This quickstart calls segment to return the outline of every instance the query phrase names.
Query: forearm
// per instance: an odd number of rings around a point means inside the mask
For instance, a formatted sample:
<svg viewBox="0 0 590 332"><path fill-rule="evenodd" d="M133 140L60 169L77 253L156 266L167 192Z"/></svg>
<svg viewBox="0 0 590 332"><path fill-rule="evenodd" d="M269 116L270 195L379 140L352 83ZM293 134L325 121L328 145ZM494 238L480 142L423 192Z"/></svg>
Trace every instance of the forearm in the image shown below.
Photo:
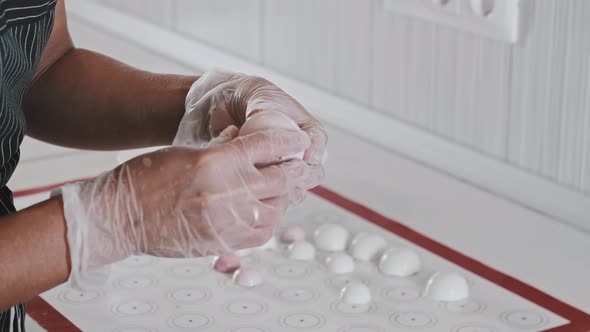
<svg viewBox="0 0 590 332"><path fill-rule="evenodd" d="M133 68L103 55L83 49L72 49L51 66L34 84L26 95L24 106L27 123L27 135L55 144L77 148L103 150L112 150L171 144L180 121L184 113L184 104L187 92L197 77L193 76L166 75L150 73Z"/></svg>
<svg viewBox="0 0 590 332"><path fill-rule="evenodd" d="M36 205L20 212L1 218L0 224L0 312L11 306L27 300L66 281L69 275L70 267L66 235L66 229L62 205L60 196Z"/></svg>

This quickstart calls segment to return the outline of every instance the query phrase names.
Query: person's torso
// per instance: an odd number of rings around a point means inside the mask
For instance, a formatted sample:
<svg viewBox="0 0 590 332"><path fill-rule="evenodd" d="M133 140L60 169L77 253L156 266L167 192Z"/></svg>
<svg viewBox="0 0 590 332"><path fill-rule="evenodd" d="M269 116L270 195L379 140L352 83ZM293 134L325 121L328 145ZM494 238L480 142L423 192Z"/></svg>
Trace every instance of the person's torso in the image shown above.
<svg viewBox="0 0 590 332"><path fill-rule="evenodd" d="M23 98L34 74L44 48L49 38L53 25L55 0L0 0L0 187L5 186L13 172L19 160L19 146L23 139L26 124L22 108Z"/></svg>
<svg viewBox="0 0 590 332"><path fill-rule="evenodd" d="M0 0L0 216L15 212L11 192L6 186L15 169L20 157L19 147L23 139L26 127L25 119L22 106L24 96L27 91L52 30L55 12L56 0ZM24 331L25 305L21 304L5 312L0 312L0 332L17 331Z"/></svg>

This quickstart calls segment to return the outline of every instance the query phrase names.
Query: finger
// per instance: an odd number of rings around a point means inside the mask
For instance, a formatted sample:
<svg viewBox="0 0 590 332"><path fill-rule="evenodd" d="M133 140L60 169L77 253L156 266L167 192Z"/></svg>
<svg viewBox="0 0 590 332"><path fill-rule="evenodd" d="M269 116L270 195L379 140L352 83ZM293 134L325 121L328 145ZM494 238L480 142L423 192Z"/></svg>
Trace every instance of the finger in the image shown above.
<svg viewBox="0 0 590 332"><path fill-rule="evenodd" d="M256 228L274 227L280 220L285 209L285 198L279 197L274 197L266 200L246 199L239 202L234 202L230 204L225 204L224 207L227 211L218 211L215 215L215 224L210 226L215 229L219 234L223 234L223 237L241 237L244 233Z"/></svg>
<svg viewBox="0 0 590 332"><path fill-rule="evenodd" d="M188 110L197 109L202 110L200 111L192 112L184 116L180 123L175 137L172 146L184 146L200 148L207 145L212 136L209 124L210 124L210 114L215 106L215 102L212 102L213 98L202 98L197 100L191 101L192 104L190 109L186 106ZM187 96L187 104L189 98Z"/></svg>
<svg viewBox="0 0 590 332"><path fill-rule="evenodd" d="M297 188L289 195L289 200L290 204L295 205L297 205L304 201L307 195L307 191L306 190Z"/></svg>
<svg viewBox="0 0 590 332"><path fill-rule="evenodd" d="M274 229L278 224L288 209L289 203L289 198L287 194L283 196L277 197L267 199L243 206L238 212L234 207L234 212L236 212L235 221L227 225L223 228L229 232L234 232L241 235L244 231L248 231L253 229L270 227Z"/></svg>
<svg viewBox="0 0 590 332"><path fill-rule="evenodd" d="M253 133L234 140L236 147L245 153L251 163L256 165L276 163L283 157L299 153L306 150L309 146L311 142L309 136L306 132L297 130L293 131L280 129L272 129Z"/></svg>
<svg viewBox="0 0 590 332"><path fill-rule="evenodd" d="M262 202L264 206L261 210L262 212L258 221L253 227L253 231L246 237L242 240L244 241L240 244L248 248L253 247L257 247L266 244L277 230L281 220L286 213L289 206L289 198L286 194L285 196L277 197L265 200Z"/></svg>
<svg viewBox="0 0 590 332"><path fill-rule="evenodd" d="M206 214L208 222L206 226L201 230L202 234L201 238L212 239L211 243L217 252L208 252L208 254L237 250L260 246L266 243L271 237L273 233L277 228L281 219L285 213L288 207L288 197L285 196L268 199L263 202L251 200L247 200L240 202L234 202L229 205L224 205L223 211L217 210L216 212L210 211Z"/></svg>
<svg viewBox="0 0 590 332"><path fill-rule="evenodd" d="M270 227L257 228L243 235L240 241L234 246L233 250L240 250L253 248L262 246L263 245L270 241L272 237L274 232L274 228L269 226Z"/></svg>
<svg viewBox="0 0 590 332"><path fill-rule="evenodd" d="M258 206L258 213L255 219L246 217L240 223L248 223L242 227L237 228L243 229L238 233L232 231L233 235L231 240L226 240L225 243L231 243L232 248L237 249L243 249L261 246L269 241L277 228L289 205L288 196L283 196L266 200Z"/></svg>
<svg viewBox="0 0 590 332"><path fill-rule="evenodd" d="M208 147L216 146L230 142L232 140L237 137L239 130L236 126L230 125L225 129L216 137L211 140L208 145Z"/></svg>
<svg viewBox="0 0 590 332"><path fill-rule="evenodd" d="M311 143L309 147L305 152L304 156L304 160L310 164L316 165L324 163L326 146L327 144L327 134L324 128L319 124L315 125L304 129L308 134L311 139Z"/></svg>
<svg viewBox="0 0 590 332"><path fill-rule="evenodd" d="M298 186L299 189L309 190L318 186L324 182L326 176L324 167L321 165L308 165L308 170L307 175L304 179Z"/></svg>
<svg viewBox="0 0 590 332"><path fill-rule="evenodd" d="M270 206L275 211L279 212L281 216L284 216L286 213L290 203L289 197L288 195L284 195L284 196L267 199L263 200L262 203L267 206Z"/></svg>
<svg viewBox="0 0 590 332"><path fill-rule="evenodd" d="M263 200L286 195L293 190L304 183L307 177L308 169L308 165L301 160L292 160L279 164L266 167L259 170L261 176L252 179L246 185L251 194L259 200Z"/></svg>

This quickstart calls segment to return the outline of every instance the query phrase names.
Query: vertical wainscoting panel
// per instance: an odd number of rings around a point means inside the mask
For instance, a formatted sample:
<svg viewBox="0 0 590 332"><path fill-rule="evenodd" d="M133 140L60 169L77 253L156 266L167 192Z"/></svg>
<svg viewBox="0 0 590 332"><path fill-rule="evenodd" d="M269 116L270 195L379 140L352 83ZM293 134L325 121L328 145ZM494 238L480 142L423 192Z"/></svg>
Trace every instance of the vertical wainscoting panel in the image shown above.
<svg viewBox="0 0 590 332"><path fill-rule="evenodd" d="M370 103L372 84L372 73L371 69L372 55L372 11L374 7L378 6L378 2L374 0L335 0L333 8L337 13L336 17L337 21L334 37L336 40L333 60L335 69L334 82L334 92L340 96L351 99L366 105Z"/></svg>
<svg viewBox="0 0 590 332"><path fill-rule="evenodd" d="M434 127L432 127L435 133L455 133L455 120L458 114L455 104L456 99L459 97L457 85L459 72L463 65L459 65L457 57L458 55L457 48L460 44L461 37L454 28L440 27L437 31L437 36L435 40L435 49L437 50L436 63L433 81L435 86L433 98L434 116ZM455 45L455 47L449 47L449 45ZM446 136L452 136L448 134Z"/></svg>
<svg viewBox="0 0 590 332"><path fill-rule="evenodd" d="M585 151L588 147L585 136L584 120L589 110L585 103L590 76L588 72L588 59L590 55L590 40L588 36L590 9L590 4L584 0L561 1L547 0L527 0L524 7L529 11L526 15L530 17L529 30L523 43L514 48L513 59L510 134L509 139L509 161L518 166L561 183L566 186L578 190L582 189L582 174Z"/></svg>
<svg viewBox="0 0 590 332"><path fill-rule="evenodd" d="M264 43L264 64L270 67L346 98L365 104L369 104L371 77L371 12L376 0L265 0L264 5L264 29L263 33Z"/></svg>
<svg viewBox="0 0 590 332"><path fill-rule="evenodd" d="M371 105L374 109L433 133L574 189L590 194L590 37L590 0L522 0L524 33L519 44L510 45L425 21L385 12L380 0L100 0L111 6L239 55L361 104Z"/></svg>
<svg viewBox="0 0 590 332"><path fill-rule="evenodd" d="M434 60L437 55L437 51L435 48L436 25L420 20L412 20L411 25L410 34L406 37L410 38L408 49L408 60L406 70L411 69L411 71L406 75L407 79L406 83L408 87L407 105L409 120L429 130L432 130L432 114L435 107L433 102L435 62Z"/></svg>
<svg viewBox="0 0 590 332"><path fill-rule="evenodd" d="M508 132L510 82L510 70L511 66L510 47L506 44L486 39L481 39L473 42L478 51L474 88L473 104L468 108L463 110L474 114L471 122L466 125L471 128L472 132L463 137L456 138L458 141L467 140L472 140L471 147L503 159L507 159L507 152L506 148Z"/></svg>
<svg viewBox="0 0 590 332"><path fill-rule="evenodd" d="M373 87L372 106L396 117L408 121L412 112L408 109L407 104L409 72L407 68L411 60L409 56L410 41L409 36L412 32L411 19L404 16L392 15L383 11L382 7L376 7L374 13L374 29L373 38L374 42L373 61ZM441 89L441 94L449 91ZM450 83L447 87L451 87Z"/></svg>
<svg viewBox="0 0 590 332"><path fill-rule="evenodd" d="M176 21L173 26L180 32L254 61L261 61L261 44L260 35L261 31L260 0L201 0L197 1L187 0L176 0L175 13Z"/></svg>
<svg viewBox="0 0 590 332"><path fill-rule="evenodd" d="M581 190L584 150L585 146L584 137L585 115L590 111L585 103L588 83L590 83L589 69L590 49L590 1L571 1L566 16L566 36L564 74L563 84L557 88L561 93L561 119L559 157L559 169L558 178L560 183L573 188Z"/></svg>
<svg viewBox="0 0 590 332"><path fill-rule="evenodd" d="M173 8L174 4L173 0L101 0L110 6L114 7L157 24L167 27L172 27L173 19Z"/></svg>
<svg viewBox="0 0 590 332"><path fill-rule="evenodd" d="M439 26L429 22L389 13L379 8L374 11L374 83L373 106L406 121L480 151L502 159L506 157L506 140L507 134L510 56L510 47L503 43L456 30Z"/></svg>
<svg viewBox="0 0 590 332"><path fill-rule="evenodd" d="M532 0L525 3L531 12L527 13L531 18L528 34L521 44L514 48L513 55L511 110L511 124L509 140L509 161L518 166L557 181L559 159L560 120L562 111L560 101L563 78L566 31L566 23L564 15L571 2L551 1L536 1Z"/></svg>
<svg viewBox="0 0 590 332"><path fill-rule="evenodd" d="M583 141L583 148L582 155L583 153L582 179L581 184L584 193L590 195L590 57L586 59L587 65L587 76L588 78L585 85L585 102L583 106L585 111L585 118L584 122L585 124L582 137Z"/></svg>

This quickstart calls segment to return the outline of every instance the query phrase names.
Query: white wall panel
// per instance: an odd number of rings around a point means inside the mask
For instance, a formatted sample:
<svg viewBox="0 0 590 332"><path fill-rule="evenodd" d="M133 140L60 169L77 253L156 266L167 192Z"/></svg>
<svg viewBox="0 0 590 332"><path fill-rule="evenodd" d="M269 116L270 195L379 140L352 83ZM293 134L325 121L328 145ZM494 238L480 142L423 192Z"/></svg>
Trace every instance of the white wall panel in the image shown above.
<svg viewBox="0 0 590 332"><path fill-rule="evenodd" d="M216 46L256 61L260 60L260 28L261 20L259 16L260 10L260 0L200 0L196 1L190 0L175 0L175 11L176 21L174 25L178 31Z"/></svg>
<svg viewBox="0 0 590 332"><path fill-rule="evenodd" d="M590 37L590 0L522 0L524 34L520 43L511 45L424 21L384 12L380 0L101 0L125 11L176 29L181 33L252 60L259 61L272 68L335 94L372 107L391 116L524 169L573 189L590 192L590 96Z"/></svg>
<svg viewBox="0 0 590 332"><path fill-rule="evenodd" d="M582 138L583 142L583 148L582 153L583 157L582 176L581 185L584 192L590 195L590 79L585 82L585 98L584 109L586 110L585 115L585 121L584 119L585 126L583 132ZM587 60L587 74L590 78L590 56Z"/></svg>
<svg viewBox="0 0 590 332"><path fill-rule="evenodd" d="M464 127L471 128L471 132L462 137L458 137L457 140L486 153L505 159L508 130L509 105L510 85L509 81L511 61L509 47L504 44L484 39L480 39L476 41L472 41L473 47L477 48L477 62L475 72L475 78L472 82L472 101L470 107L461 109L465 113L471 113L471 119ZM460 62L457 66L461 66Z"/></svg>
<svg viewBox="0 0 590 332"><path fill-rule="evenodd" d="M406 104L408 119L429 129L433 127L431 114L434 109L432 97L434 89L433 73L435 72L435 65L434 60L437 56L434 40L436 26L430 23L416 20L411 22L410 32L408 35L409 40L408 51L408 61L404 69L409 73L405 75L408 88L407 104ZM379 52L378 48L375 52ZM384 43L389 42L385 40Z"/></svg>
<svg viewBox="0 0 590 332"><path fill-rule="evenodd" d="M264 53L263 58L266 65L342 96L364 104L369 104L371 77L371 15L375 0L265 0L264 5Z"/></svg>
<svg viewBox="0 0 590 332"><path fill-rule="evenodd" d="M500 159L494 158L463 147L453 142L390 118L390 114L373 111L370 106L350 102L273 70L210 46L177 33L122 14L113 9L90 3L72 2L70 8L73 15L103 29L113 36L118 36L155 53L198 67L209 68L220 62L235 70L242 68L247 71L261 74L278 83L299 99L308 104L310 109L331 124L347 130L375 144L384 146L473 183L514 201L585 228L588 223L590 195L584 196L568 187L513 166ZM478 83L479 70L489 74L484 64L493 62L484 58L487 54L495 61L510 69L510 53L484 43L477 48L470 48L466 58L478 58L483 64L456 61L456 67L448 72L457 72L457 78L448 82L455 92L453 96L458 98L465 94L456 82L469 73L473 76L472 81ZM458 34L456 41L458 45L468 45L472 43L479 43L480 39L472 35ZM451 48L443 59L455 59L466 52ZM458 68L462 70L474 66L478 71L469 70L459 73ZM505 91L513 93L509 79ZM475 95L468 104L479 100L483 97ZM505 56L497 61L494 51ZM438 74L438 70L444 66L435 65ZM125 24L127 29L118 29ZM486 81L495 81L486 76ZM443 37L453 39L449 34ZM403 50L412 50L409 46ZM500 100L511 99L499 97Z"/></svg>
<svg viewBox="0 0 590 332"><path fill-rule="evenodd" d="M341 96L346 96L364 104L369 104L372 87L372 74L371 70L372 58L372 19L373 7L377 6L378 2L374 0L340 0L336 6L338 12L335 36L336 40L334 58L335 73L334 82L334 92Z"/></svg>
<svg viewBox="0 0 590 332"><path fill-rule="evenodd" d="M410 60L408 51L409 47L409 41L406 37L411 31L411 19L403 16L395 16L385 12L380 8L375 8L374 17L374 29L373 38L374 42L373 63L373 94L372 98L374 107L387 113L395 116L401 119L408 119L410 112L406 106L408 86L406 83L408 79L408 72L405 68Z"/></svg>
<svg viewBox="0 0 590 332"><path fill-rule="evenodd" d="M559 19L563 16L564 8L562 2L552 1L534 1L529 3L531 22L528 34L521 45L516 46L513 52L513 57L511 109L511 127L509 147L509 161L526 169L533 170L539 174L556 180L557 176L559 148L559 119L562 111L558 102L559 93L554 89L559 87L554 82L563 82L564 32L564 22Z"/></svg>
<svg viewBox="0 0 590 332"><path fill-rule="evenodd" d="M568 19L566 28L567 34L565 50L566 53L563 84L561 86L562 97L561 101L563 109L560 128L559 167L558 179L561 183L581 190L584 150L589 147L584 144L585 117L590 111L586 102L587 86L590 81L589 63L590 55L590 38L587 37L590 30L590 1L574 1L568 9L567 15Z"/></svg>
<svg viewBox="0 0 590 332"><path fill-rule="evenodd" d="M109 5L120 9L162 26L171 27L174 20L173 11L174 2L171 0L101 0Z"/></svg>
<svg viewBox="0 0 590 332"><path fill-rule="evenodd" d="M587 33L589 28L590 4L584 0L561 1L547 0L529 0L525 3L530 19L529 30L522 44L513 48L513 67L511 76L511 111L509 145L509 161L519 166L573 188L580 189L584 148L584 118L589 109L583 104L587 93L585 87L590 81L587 68L590 55L590 40Z"/></svg>
<svg viewBox="0 0 590 332"><path fill-rule="evenodd" d="M455 102L460 95L456 84L450 84L450 82L457 82L459 73L460 67L457 61L457 50L449 45L459 45L461 36L457 34L455 29L445 27L441 27L437 32L437 37L435 40L435 48L437 52L435 71L433 79L435 86L433 98L434 116L434 127L431 129L438 133L454 133L456 127L455 120L458 116L458 111L455 106Z"/></svg>
<svg viewBox="0 0 590 332"><path fill-rule="evenodd" d="M98 52L103 53L111 57L135 67L146 70L157 72L179 74L185 74L194 73L195 70L174 62L140 47L134 45L126 40L120 39L113 35L107 33L73 17L69 17L68 22L71 35L76 46L82 48L88 48Z"/></svg>
<svg viewBox="0 0 590 332"><path fill-rule="evenodd" d="M505 158L506 146L508 107L507 101L509 72L510 66L509 47L500 42L484 39L472 34L442 27L425 21L412 19L389 13L377 8L375 12L374 45L374 92L373 99L375 107L440 135L454 139L460 143L501 158Z"/></svg>

